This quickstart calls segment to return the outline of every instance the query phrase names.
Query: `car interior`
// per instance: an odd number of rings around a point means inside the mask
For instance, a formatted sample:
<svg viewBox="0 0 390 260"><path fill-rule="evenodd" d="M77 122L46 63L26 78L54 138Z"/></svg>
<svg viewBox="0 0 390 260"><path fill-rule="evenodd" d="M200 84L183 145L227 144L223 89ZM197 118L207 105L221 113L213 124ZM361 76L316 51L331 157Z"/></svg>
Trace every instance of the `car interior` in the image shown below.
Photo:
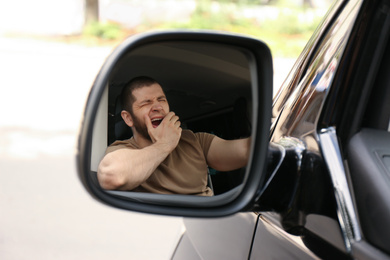
<svg viewBox="0 0 390 260"><path fill-rule="evenodd" d="M366 86L369 91L360 104L366 104L362 109L359 122L359 127L348 143L347 150L348 156L350 161L349 165L351 173L351 177L355 190L356 202L358 206L359 215L365 237L372 243L388 253L390 253L388 243L390 238L389 234L390 226L389 220L390 216L390 132L389 126L390 120L390 74L388 73L390 66L390 48L387 47L382 60L378 65L376 79Z"/></svg>
<svg viewBox="0 0 390 260"><path fill-rule="evenodd" d="M249 54L238 48L227 47L221 44L185 41L181 42L169 42L142 46L125 55L117 64L111 74L107 88L100 103L94 126L93 143L91 169L96 174L98 164L104 154L105 149L116 140L124 140L132 137L131 129L123 122L120 113L122 109L119 96L124 85L133 78L139 76L149 76L158 81L163 88L168 100L170 110L175 112L179 116L182 128L191 130L195 132L208 132L228 140L247 137L251 136L252 98L252 89ZM229 172L219 172L209 167L209 184L215 195L224 193L241 184L245 175L245 168Z"/></svg>
<svg viewBox="0 0 390 260"><path fill-rule="evenodd" d="M390 225L390 205L389 201L390 195L390 76L390 43L389 39L390 29L388 22L388 14L383 8L373 9L373 17L365 34L359 33L359 46L350 46L355 53L349 57L359 57L353 62L357 65L350 69L353 70L343 72L353 76L347 77L348 81L338 81L336 76L335 82L349 86L347 91L340 93L336 97L347 101L340 103L342 107L332 111L343 110L338 116L334 116L334 121L338 126L338 134L344 155L347 161L348 173L352 184L358 216L365 239L377 247L389 253ZM337 84L333 89L338 90Z"/></svg>

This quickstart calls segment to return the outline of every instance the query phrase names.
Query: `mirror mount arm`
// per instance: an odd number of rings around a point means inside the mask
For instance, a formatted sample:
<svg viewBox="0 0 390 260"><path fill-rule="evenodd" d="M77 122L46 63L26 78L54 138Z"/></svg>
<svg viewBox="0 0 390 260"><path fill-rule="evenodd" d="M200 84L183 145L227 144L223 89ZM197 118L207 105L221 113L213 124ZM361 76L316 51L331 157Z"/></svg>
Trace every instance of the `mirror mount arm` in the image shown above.
<svg viewBox="0 0 390 260"><path fill-rule="evenodd" d="M272 204L273 199L267 199L267 197L273 197L271 191L271 196L268 188L271 186L272 191L272 184L274 179L281 167L286 156L286 151L284 147L278 144L274 143L270 143L268 148L267 163L267 169L264 184L263 186L259 187L256 196L254 200L253 207L249 210L256 212L263 211L276 210Z"/></svg>

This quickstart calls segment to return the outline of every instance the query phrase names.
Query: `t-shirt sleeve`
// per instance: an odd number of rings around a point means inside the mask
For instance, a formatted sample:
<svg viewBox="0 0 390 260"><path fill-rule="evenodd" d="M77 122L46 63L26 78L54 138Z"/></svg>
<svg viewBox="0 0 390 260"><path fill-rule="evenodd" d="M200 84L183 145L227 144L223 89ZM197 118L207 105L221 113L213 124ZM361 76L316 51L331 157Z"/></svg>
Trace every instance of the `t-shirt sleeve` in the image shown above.
<svg viewBox="0 0 390 260"><path fill-rule="evenodd" d="M107 148L105 154L107 154L114 151L125 148L136 149L137 149L129 140L125 140L123 141L116 141L109 146Z"/></svg>
<svg viewBox="0 0 390 260"><path fill-rule="evenodd" d="M202 148L203 152L205 156L206 158L212 141L214 139L215 135L203 132L199 132L201 133L195 133L195 135Z"/></svg>

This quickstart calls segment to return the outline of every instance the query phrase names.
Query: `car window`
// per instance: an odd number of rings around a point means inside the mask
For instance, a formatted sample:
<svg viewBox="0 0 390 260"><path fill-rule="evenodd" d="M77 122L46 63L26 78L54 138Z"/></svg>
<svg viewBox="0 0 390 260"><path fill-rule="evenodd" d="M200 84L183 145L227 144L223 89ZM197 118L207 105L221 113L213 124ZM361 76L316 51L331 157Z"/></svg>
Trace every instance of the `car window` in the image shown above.
<svg viewBox="0 0 390 260"><path fill-rule="evenodd" d="M379 5L375 13L372 24L376 29L368 33L372 40L367 41L362 60L367 69L361 77L365 78L358 100L356 111L362 110L354 115L356 128L346 147L346 155L359 218L364 237L376 247L390 254L390 247L388 243L390 236L388 232L390 228L390 206L388 202L390 197L390 131L389 127L390 117L390 45L388 39L390 35L389 25L385 22L390 16L383 11L383 6Z"/></svg>

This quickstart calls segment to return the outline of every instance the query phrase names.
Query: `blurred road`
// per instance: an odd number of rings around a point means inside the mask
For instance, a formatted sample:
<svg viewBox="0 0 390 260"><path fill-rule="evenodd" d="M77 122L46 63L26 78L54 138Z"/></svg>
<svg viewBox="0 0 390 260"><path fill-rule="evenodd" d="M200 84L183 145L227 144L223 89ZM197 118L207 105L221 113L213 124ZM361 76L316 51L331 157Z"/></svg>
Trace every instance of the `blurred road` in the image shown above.
<svg viewBox="0 0 390 260"><path fill-rule="evenodd" d="M78 129L87 95L94 78L105 58L111 51L112 47L90 47L25 39L0 38L0 76L1 84L0 109L0 259L169 259L183 229L183 218L162 217L128 212L111 208L97 202L87 194L77 177L75 159L75 152ZM279 86L292 65L293 60L276 59L275 85Z"/></svg>
<svg viewBox="0 0 390 260"><path fill-rule="evenodd" d="M128 212L107 207L95 201L84 190L76 175L75 152L77 134L82 112L89 89L95 76L111 48L96 48L28 40L20 40L0 38L0 74L1 84L0 109L0 259L169 259L181 234L182 228L182 219L156 216Z"/></svg>

